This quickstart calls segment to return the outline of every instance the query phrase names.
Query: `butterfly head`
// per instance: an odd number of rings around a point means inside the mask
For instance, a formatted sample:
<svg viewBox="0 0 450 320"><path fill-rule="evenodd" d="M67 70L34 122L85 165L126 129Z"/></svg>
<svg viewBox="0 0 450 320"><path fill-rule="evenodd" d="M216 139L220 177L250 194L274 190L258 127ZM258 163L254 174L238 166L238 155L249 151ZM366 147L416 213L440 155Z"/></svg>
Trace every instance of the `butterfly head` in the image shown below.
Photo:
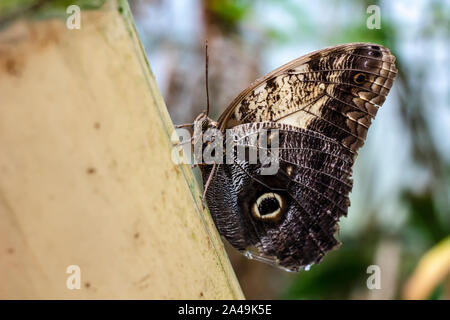
<svg viewBox="0 0 450 320"><path fill-rule="evenodd" d="M218 129L218 123L207 116L207 114L202 112L202 113L198 115L193 124L194 134L194 141L196 141L196 139L202 139L203 134L208 130L210 129L215 130L213 129Z"/></svg>

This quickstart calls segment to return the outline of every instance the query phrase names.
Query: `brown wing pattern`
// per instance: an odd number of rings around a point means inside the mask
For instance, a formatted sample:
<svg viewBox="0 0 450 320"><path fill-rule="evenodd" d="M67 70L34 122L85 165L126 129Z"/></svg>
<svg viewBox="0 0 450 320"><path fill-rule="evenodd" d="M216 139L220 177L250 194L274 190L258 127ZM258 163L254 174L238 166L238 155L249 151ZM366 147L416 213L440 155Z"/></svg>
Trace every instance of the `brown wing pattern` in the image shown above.
<svg viewBox="0 0 450 320"><path fill-rule="evenodd" d="M252 252L252 257L259 257L266 262L270 260L289 270L298 270L300 267L320 262L326 252L338 246L339 242L335 238L339 218L347 213L349 202L348 196L352 186L353 153L339 143L318 133L284 124L271 122L241 124L232 129L236 145L244 146L250 149L260 149L257 138L266 130L277 130L279 135L279 144L278 151L279 169L276 175L259 175L261 163L255 164L236 159L233 165L220 166L215 177L210 184L207 195L208 206L221 234L237 249L251 251L250 247L255 247L258 252ZM280 219L275 222L266 222L253 219L250 209L262 194L274 192L284 199L285 205ZM212 166L202 168L204 181L208 178Z"/></svg>
<svg viewBox="0 0 450 320"><path fill-rule="evenodd" d="M239 124L254 122L279 122L321 133L328 137L340 142L354 153L363 145L369 127L379 108L383 103L392 85L397 72L395 65L395 58L387 48L376 44L354 43L334 47L317 51L293 61L275 70L264 77L258 80L238 96L219 119L219 124L222 130L233 127Z"/></svg>

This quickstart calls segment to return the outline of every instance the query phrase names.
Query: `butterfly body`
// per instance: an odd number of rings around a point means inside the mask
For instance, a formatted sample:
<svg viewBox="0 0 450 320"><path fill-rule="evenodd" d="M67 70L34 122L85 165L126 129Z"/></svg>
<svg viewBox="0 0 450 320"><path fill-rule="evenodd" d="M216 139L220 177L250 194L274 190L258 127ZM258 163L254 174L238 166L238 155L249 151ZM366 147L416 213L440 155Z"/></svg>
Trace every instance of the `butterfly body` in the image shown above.
<svg viewBox="0 0 450 320"><path fill-rule="evenodd" d="M277 265L288 270L295 271L320 261L327 252L340 244L335 238L340 216L346 216L352 184L352 169L357 151L363 144L370 124L389 91L396 73L394 58L386 48L375 44L356 43L321 50L295 60L275 70L252 84L238 96L216 122L201 114L194 123L194 135L204 151L214 140L221 145L220 152L214 154L216 161L200 164L206 191L206 202L219 232L235 248L263 261ZM263 173L269 166L268 159L274 160L277 170L268 175ZM229 152L231 148L243 150L240 157L238 152ZM251 153L256 154L256 162L249 157ZM264 158L262 151L268 152L269 158ZM214 133L201 138L208 130Z"/></svg>

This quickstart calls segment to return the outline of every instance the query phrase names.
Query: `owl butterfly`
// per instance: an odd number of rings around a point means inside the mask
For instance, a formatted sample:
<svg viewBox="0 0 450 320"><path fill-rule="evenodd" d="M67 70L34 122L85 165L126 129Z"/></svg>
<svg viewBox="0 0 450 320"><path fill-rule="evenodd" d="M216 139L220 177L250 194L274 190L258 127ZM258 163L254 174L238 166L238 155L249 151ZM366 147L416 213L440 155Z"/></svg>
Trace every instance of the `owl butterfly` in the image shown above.
<svg viewBox="0 0 450 320"><path fill-rule="evenodd" d="M276 133L278 146L270 152L276 151L278 170L273 175L261 175L261 169L266 165L261 161L257 163L235 157L219 163L199 164L205 186L205 198L218 231L233 246L248 256L280 267L290 271L297 271L312 264L319 263L326 253L341 244L335 239L340 217L346 215L350 204L349 193L352 188L352 168L358 150L364 143L368 129L379 108L385 100L396 76L395 58L388 49L380 45L365 43L351 43L323 49L293 60L254 82L235 99L215 123L204 112L194 120L194 140L201 141L203 150L217 137L213 134L206 141L197 139L211 128L225 135L225 130L231 132L235 144L250 150L257 150L262 148L259 142L250 138L263 132Z"/></svg>

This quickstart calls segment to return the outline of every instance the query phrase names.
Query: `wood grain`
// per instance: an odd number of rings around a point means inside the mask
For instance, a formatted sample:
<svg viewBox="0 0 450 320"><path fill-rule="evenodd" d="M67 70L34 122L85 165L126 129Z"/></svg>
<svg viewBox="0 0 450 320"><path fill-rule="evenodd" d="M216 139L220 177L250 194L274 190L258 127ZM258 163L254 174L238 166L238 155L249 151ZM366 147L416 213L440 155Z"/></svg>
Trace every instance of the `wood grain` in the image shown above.
<svg viewBox="0 0 450 320"><path fill-rule="evenodd" d="M91 299L120 298L125 299L182 298L235 299L243 296L209 214L200 210L199 193L189 166L177 166L171 160L171 143L169 138L173 127L144 55L126 1L109 1L99 10L82 12L82 26L80 30L68 30L63 19L33 21L19 20L0 33L0 298L7 299ZM68 265L81 266L82 289L69 290L66 286Z"/></svg>

